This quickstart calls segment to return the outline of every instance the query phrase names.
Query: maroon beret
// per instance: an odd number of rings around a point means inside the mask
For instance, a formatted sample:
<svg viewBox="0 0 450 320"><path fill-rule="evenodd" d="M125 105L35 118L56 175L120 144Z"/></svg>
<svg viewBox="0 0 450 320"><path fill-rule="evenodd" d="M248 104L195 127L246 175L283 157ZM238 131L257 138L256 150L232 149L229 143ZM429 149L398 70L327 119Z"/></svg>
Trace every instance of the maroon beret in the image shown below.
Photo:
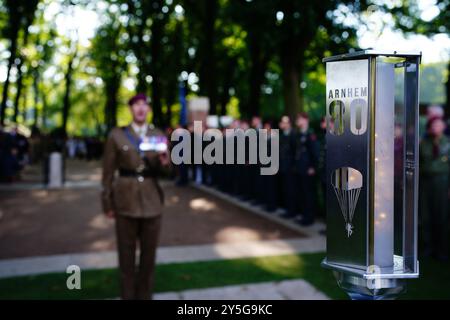
<svg viewBox="0 0 450 320"><path fill-rule="evenodd" d="M308 119L309 121L309 117L308 113L304 112L301 112L297 114L296 119L301 118Z"/></svg>
<svg viewBox="0 0 450 320"><path fill-rule="evenodd" d="M145 103L149 103L148 100L147 96L143 93L138 93L129 99L128 104L130 106L131 106L139 100L143 100Z"/></svg>
<svg viewBox="0 0 450 320"><path fill-rule="evenodd" d="M443 118L440 116L433 116L429 119L428 120L426 124L426 130L429 130L435 121L436 122L438 120L444 121L445 122Z"/></svg>

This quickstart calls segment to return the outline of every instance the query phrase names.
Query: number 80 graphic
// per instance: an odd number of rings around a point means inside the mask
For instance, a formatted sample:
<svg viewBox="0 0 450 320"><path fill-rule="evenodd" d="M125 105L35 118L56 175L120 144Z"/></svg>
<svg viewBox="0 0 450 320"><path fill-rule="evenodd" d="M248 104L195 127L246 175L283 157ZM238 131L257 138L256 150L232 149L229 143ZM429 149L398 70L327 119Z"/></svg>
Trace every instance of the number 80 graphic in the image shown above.
<svg viewBox="0 0 450 320"><path fill-rule="evenodd" d="M347 111L347 107L342 100L332 100L328 106L328 110L327 125L329 132L334 135L342 135L345 131L347 126L350 125L350 130L352 134L357 135L361 135L365 133L367 129L367 104L366 100L362 99L353 99L350 104L349 111ZM351 122L348 124L345 116L346 112L350 112L349 120Z"/></svg>

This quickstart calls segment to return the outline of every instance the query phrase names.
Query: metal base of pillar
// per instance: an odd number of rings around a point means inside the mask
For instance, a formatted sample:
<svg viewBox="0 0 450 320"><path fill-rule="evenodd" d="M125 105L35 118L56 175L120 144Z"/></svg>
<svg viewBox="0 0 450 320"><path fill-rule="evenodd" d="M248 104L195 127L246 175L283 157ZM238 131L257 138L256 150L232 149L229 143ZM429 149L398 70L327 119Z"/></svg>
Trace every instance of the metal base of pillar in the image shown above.
<svg viewBox="0 0 450 320"><path fill-rule="evenodd" d="M392 300L397 298L401 294L406 291L406 284L404 279L366 279L362 277L349 274L337 271L332 271L340 288L342 288L349 296L353 300Z"/></svg>

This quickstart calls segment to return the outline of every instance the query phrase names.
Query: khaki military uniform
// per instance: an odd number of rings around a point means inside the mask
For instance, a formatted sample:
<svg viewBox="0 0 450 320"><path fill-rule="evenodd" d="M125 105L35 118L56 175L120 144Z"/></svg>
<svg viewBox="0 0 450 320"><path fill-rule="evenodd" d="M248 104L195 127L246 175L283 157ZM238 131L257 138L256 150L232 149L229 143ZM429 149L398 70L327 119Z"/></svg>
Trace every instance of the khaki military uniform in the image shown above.
<svg viewBox="0 0 450 320"><path fill-rule="evenodd" d="M154 151L146 151L141 154L138 150L138 144L132 142L139 141L139 137L131 126L123 128L114 128L110 133L105 145L103 162L102 191L102 204L104 213L113 209L115 214L117 242L119 261L121 286L121 295L123 299L150 299L152 294L155 254L158 241L164 198L162 190L158 183L157 178L162 169L159 158L158 153ZM163 132L149 125L146 136L162 136ZM140 252L139 268L136 270L135 256L136 242L139 242Z"/></svg>
<svg viewBox="0 0 450 320"><path fill-rule="evenodd" d="M443 136L437 144L437 150L433 145L433 140L429 137L424 138L420 145L420 177L419 181L420 193L419 197L420 201L420 219L421 241L423 245L421 252L425 255L433 254L441 258L448 258L449 252L449 223L448 208L449 168L450 142L447 137Z"/></svg>

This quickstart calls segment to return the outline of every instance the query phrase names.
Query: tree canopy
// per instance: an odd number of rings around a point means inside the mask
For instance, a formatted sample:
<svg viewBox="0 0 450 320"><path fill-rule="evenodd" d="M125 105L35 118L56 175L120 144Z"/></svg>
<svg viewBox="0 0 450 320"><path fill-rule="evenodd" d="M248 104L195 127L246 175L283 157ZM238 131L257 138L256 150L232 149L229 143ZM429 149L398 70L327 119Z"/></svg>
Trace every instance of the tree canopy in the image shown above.
<svg viewBox="0 0 450 320"><path fill-rule="evenodd" d="M199 95L209 97L211 114L247 117L258 115L271 119L306 111L316 120L323 116L325 73L321 58L358 49L358 27L365 23L363 16L374 2L370 1L327 0L323 1L186 0L0 0L1 65L5 73L1 87L0 124L20 123L47 131L59 128L65 133L103 135L113 127L130 121L125 106L129 97L140 91L151 97L154 123L163 127L178 124L180 107L179 87L187 87L188 96ZM406 33L420 33L430 35L448 32L448 0L436 2L440 13L426 24L421 18L420 9L416 1L405 1L396 5L387 4L378 6L395 17L396 27ZM434 65L432 71L427 73L427 79L438 79L442 65ZM90 27L92 32L90 36L83 35ZM430 99L437 100L436 95L430 94Z"/></svg>

